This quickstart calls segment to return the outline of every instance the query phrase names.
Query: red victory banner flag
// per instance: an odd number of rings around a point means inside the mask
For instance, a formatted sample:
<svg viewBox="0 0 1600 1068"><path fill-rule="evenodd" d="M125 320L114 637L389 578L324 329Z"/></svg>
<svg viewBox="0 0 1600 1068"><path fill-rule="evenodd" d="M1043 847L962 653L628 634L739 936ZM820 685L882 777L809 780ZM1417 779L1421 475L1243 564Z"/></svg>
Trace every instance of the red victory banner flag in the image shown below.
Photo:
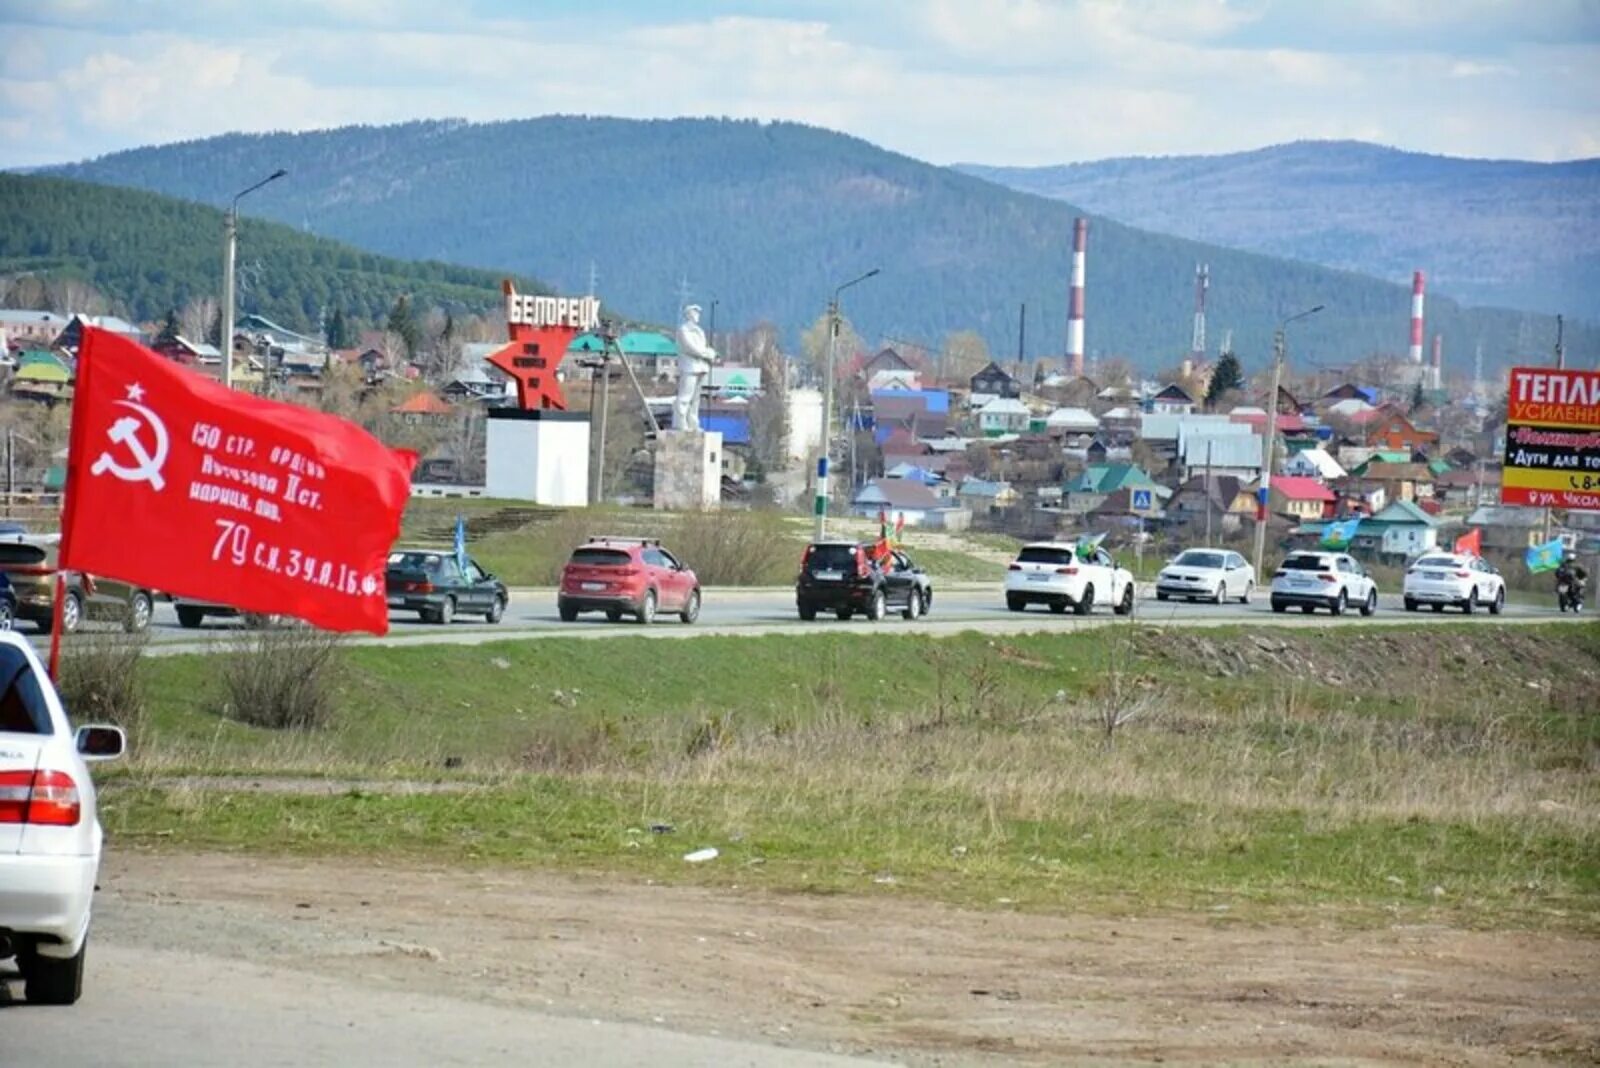
<svg viewBox="0 0 1600 1068"><path fill-rule="evenodd" d="M81 341L69 444L60 555L61 567L254 612L295 616L326 630L388 632L384 565L398 534L416 455L388 448L363 429L338 417L236 391L184 368L117 334L85 327Z"/></svg>
<svg viewBox="0 0 1600 1068"><path fill-rule="evenodd" d="M1469 554L1475 556L1482 556L1482 528L1473 528L1469 533L1459 536L1454 542L1453 551L1458 554Z"/></svg>

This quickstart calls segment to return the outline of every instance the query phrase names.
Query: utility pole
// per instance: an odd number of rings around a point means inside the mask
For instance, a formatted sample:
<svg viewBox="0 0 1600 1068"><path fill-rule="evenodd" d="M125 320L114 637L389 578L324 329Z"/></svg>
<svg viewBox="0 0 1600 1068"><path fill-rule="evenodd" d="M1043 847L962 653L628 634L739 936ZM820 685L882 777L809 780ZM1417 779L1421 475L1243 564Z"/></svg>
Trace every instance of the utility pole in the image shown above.
<svg viewBox="0 0 1600 1068"><path fill-rule="evenodd" d="M828 306L828 338L825 377L824 402L820 454L816 470L816 494L814 502L814 540L819 541L825 537L828 502L829 461L832 439L831 431L833 403L836 341L840 323L839 309L840 297L843 291L878 274L880 268L873 269L837 287Z"/></svg>
<svg viewBox="0 0 1600 1068"><path fill-rule="evenodd" d="M1286 328L1289 323L1322 311L1324 306L1319 304L1280 322L1274 334L1273 350L1274 354L1273 371L1267 407L1266 436L1263 445L1263 461L1258 497L1257 520L1254 544L1253 564L1257 577L1261 579L1266 534L1270 513L1270 481L1275 454L1275 441L1277 426L1277 413L1282 375L1286 358Z"/></svg>
<svg viewBox="0 0 1600 1068"><path fill-rule="evenodd" d="M1204 494L1205 498L1205 514L1206 528L1205 543L1208 547L1211 543L1212 527L1212 513L1214 505L1213 497L1212 466L1212 453L1213 439L1209 437L1206 440L1206 469Z"/></svg>
<svg viewBox="0 0 1600 1068"><path fill-rule="evenodd" d="M233 337L235 318L235 282L238 217L238 204L241 198L273 181L285 176L288 172L282 168L235 195L225 216L225 238L222 319L222 331L219 340L223 364L223 384L232 389L233 381Z"/></svg>

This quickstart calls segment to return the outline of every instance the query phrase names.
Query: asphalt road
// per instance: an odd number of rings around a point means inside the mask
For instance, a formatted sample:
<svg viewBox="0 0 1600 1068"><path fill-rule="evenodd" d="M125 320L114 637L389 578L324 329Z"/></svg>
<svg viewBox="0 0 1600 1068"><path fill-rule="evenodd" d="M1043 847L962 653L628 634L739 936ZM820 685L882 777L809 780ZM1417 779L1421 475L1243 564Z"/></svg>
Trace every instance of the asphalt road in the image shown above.
<svg viewBox="0 0 1600 1068"><path fill-rule="evenodd" d="M719 1065L771 1068L848 1068L877 1062L714 1037L690 1035L638 1024L569 1017L318 976L208 955L91 943L83 1001L71 1008L37 1007L9 999L0 981L0 1063L71 1068L228 1064L232 1068L327 1065L590 1065L598 1068Z"/></svg>
<svg viewBox="0 0 1600 1068"><path fill-rule="evenodd" d="M970 629L993 634L1075 629L1117 620L1108 608L1097 608L1092 616L1056 615L1037 605L1020 614L1008 611L998 586L971 584L937 591L932 612L922 619L907 622L895 614L875 625L858 616L846 623L825 616L806 624L797 618L792 589L707 589L699 621L690 627L667 615L649 629L627 620L612 624L598 614L586 614L573 624L562 623L556 615L554 589L517 589L500 625L462 619L448 626L421 623L413 614L394 614L388 637L352 639L360 644L476 644L510 638L543 637L607 638L645 635L664 638L714 634L753 635L834 632L841 630L948 634ZM1573 620L1557 612L1553 605L1510 603L1498 618L1484 611L1467 618L1459 610L1404 612L1398 595L1381 596L1378 613L1366 619L1353 611L1337 619L1324 612L1275 614L1259 592L1250 604L1215 605L1157 601L1147 592L1138 603L1135 615L1140 622L1184 626L1236 625L1337 626L1468 621L1482 625ZM236 619L211 619L196 631L180 628L171 605L159 604L150 631L158 652L217 651L244 630ZM34 635L41 646L47 637Z"/></svg>

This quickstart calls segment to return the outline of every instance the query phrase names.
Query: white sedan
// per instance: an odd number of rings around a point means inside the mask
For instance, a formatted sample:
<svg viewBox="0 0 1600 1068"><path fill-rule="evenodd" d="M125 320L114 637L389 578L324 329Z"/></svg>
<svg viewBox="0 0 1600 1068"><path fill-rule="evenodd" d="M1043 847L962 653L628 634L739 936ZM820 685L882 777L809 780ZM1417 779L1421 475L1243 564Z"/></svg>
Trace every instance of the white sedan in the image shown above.
<svg viewBox="0 0 1600 1068"><path fill-rule="evenodd" d="M1042 542L1023 546L1015 562L1009 565L1005 586L1006 605L1012 611L1023 611L1029 604L1042 603L1058 614L1070 608L1078 615L1087 615L1096 604L1110 604L1117 615L1128 615L1133 611L1135 594L1132 572L1118 566L1107 551L1098 547L1082 553L1072 543Z"/></svg>
<svg viewBox="0 0 1600 1068"><path fill-rule="evenodd" d="M1208 600L1217 604L1236 599L1242 603L1249 603L1257 579L1254 570L1239 553L1220 549L1196 548L1183 551L1158 573L1155 596L1162 602L1176 597L1191 600Z"/></svg>
<svg viewBox="0 0 1600 1068"><path fill-rule="evenodd" d="M1423 555L1408 567L1403 582L1404 607L1408 611L1416 611L1425 604L1440 613L1446 605L1458 606L1468 615L1485 606L1492 614L1500 614L1505 604L1505 583L1498 571L1481 558L1471 554L1436 552Z"/></svg>
<svg viewBox="0 0 1600 1068"><path fill-rule="evenodd" d="M119 757L126 746L123 732L117 727L81 727L74 733L49 678L27 641L13 633L0 633L0 960L13 956L23 979L26 999L35 1004L73 1004L80 998L92 900L103 842L94 788L86 762Z"/></svg>

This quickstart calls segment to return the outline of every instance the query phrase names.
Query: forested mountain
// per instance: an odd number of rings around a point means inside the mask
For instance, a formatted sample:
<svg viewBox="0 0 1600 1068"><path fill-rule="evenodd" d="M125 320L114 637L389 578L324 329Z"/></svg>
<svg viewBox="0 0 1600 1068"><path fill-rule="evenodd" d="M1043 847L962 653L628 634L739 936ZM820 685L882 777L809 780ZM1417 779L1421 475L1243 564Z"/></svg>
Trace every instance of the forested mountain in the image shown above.
<svg viewBox="0 0 1600 1068"><path fill-rule="evenodd" d="M145 192L47 177L0 174L0 277L25 274L75 277L91 284L112 302L113 309L136 320L155 320L195 299L218 295L222 270L223 212L208 207ZM409 295L416 309L439 308L455 312L491 312L499 306L501 274L461 266L396 260L296 231L287 225L246 218L240 223L238 310L262 314L288 327L315 333L323 316L341 309L348 318L380 322L400 294Z"/></svg>
<svg viewBox="0 0 1600 1068"><path fill-rule="evenodd" d="M1301 142L1229 155L1114 159L1053 167L1013 168L958 164L959 169L1023 191L1059 198L1134 225L1214 243L1295 258L1398 280L1423 268L1440 290L1470 303L1558 312L1600 322L1600 158L1559 163L1464 159L1414 153L1358 142Z"/></svg>
<svg viewBox="0 0 1600 1068"><path fill-rule="evenodd" d="M834 286L874 266L883 273L846 296L845 309L865 339L902 338L936 345L951 331L976 328L999 355L1014 353L1019 303L1027 302L1029 352L1059 356L1063 347L1073 207L882 150L858 139L797 124L718 120L633 121L575 116L488 124L439 121L294 134L236 135L130 151L57 170L70 177L150 189L215 204L279 166L290 175L246 202L248 210L384 253L522 270L569 292L586 291L592 264L606 304L660 320L675 318L680 284L704 306L716 299L720 327L775 321L790 342L823 311ZM1295 347L1310 358L1340 362L1405 349L1410 291L1405 285L1155 234L1096 217L1090 227L1087 337L1090 354L1126 355L1150 370L1171 364L1189 345L1194 263L1211 263L1213 339L1230 328L1248 367L1265 359L1273 326L1282 315L1321 302L1329 311L1297 327ZM1456 357L1481 340L1492 365L1514 349L1545 348L1554 323L1517 313L1465 311L1436 295L1430 305L1430 330L1443 330Z"/></svg>

